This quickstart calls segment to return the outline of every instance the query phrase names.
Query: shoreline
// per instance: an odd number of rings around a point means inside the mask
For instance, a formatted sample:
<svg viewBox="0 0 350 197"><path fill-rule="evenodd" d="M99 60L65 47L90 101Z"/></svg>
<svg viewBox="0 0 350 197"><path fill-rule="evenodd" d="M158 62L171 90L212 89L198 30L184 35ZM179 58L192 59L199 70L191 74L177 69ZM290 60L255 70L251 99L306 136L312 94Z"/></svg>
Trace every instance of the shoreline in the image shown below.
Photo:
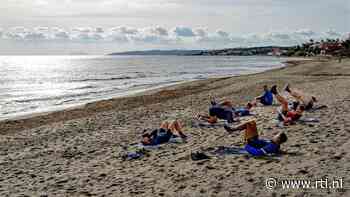
<svg viewBox="0 0 350 197"><path fill-rule="evenodd" d="M20 115L14 115L15 117L0 119L0 133L17 130L29 129L39 127L43 125L62 121L66 121L90 116L98 113L115 109L123 109L123 107L120 108L116 103L125 101L129 105L130 101L141 99L148 100L142 104L151 104L154 102L147 101L151 98L158 97L162 100L171 99L166 92L169 91L181 91L181 89L198 83L203 84L207 84L213 81L218 81L232 78L253 76L276 71L287 68L288 67L295 66L309 62L318 61L324 61L326 60L298 58L295 60L289 60L281 62L284 66L263 71L256 73L222 77L215 77L204 79L185 81L180 81L175 83L139 90L129 93L124 93L119 96L114 96L110 98L102 99L82 104L73 104L66 106L61 106L51 110L35 112L30 112Z"/></svg>
<svg viewBox="0 0 350 197"><path fill-rule="evenodd" d="M82 109L58 112L54 114L1 125L0 150L0 196L24 195L31 196L133 196L141 197L148 196L271 196L302 196L306 194L324 196L350 196L346 186L350 181L349 161L350 157L350 93L348 89L350 82L350 59L345 59L340 63L336 60L323 61L313 60L301 62L289 62L288 66L258 74L198 81L187 83L152 91L136 96L92 103ZM314 118L318 122L301 122L281 128L276 126L276 109L279 105L267 106L257 106L252 109L254 116L242 117L241 122L254 119L257 124L259 135L264 139L269 139L277 133L285 132L289 140L281 146L282 154L278 157L257 158L246 155L234 154L221 156L210 153L220 147L244 147L244 142L240 133L228 134L222 126L208 127L197 127L194 116L198 113L207 113L211 96L221 100L227 99L234 102L235 107L242 106L262 92L262 85L277 85L280 91L286 83L317 97L318 101L316 106L328 106L321 109L305 112L303 118ZM156 149L152 149L146 156L136 160L126 161L121 157L128 149L139 142L144 129L157 129L162 121L175 118L181 120L184 132L188 137L187 143L180 144L165 144ZM305 176L311 180L326 177L330 180L342 177L344 188L321 190L286 190L279 187L268 191L264 182L271 177L279 179L291 177L305 180ZM190 153L196 151L202 151L210 155L210 159L197 161L191 160Z"/></svg>
<svg viewBox="0 0 350 197"><path fill-rule="evenodd" d="M39 118L47 119L45 116L49 116L47 117L50 118L55 115L61 116L61 114L73 113L75 114L79 111L86 111L87 106L95 105L97 106L101 104L104 105L103 102L113 102L117 99L128 99L131 97L136 97L145 95L156 94L163 90L165 90L168 88L175 89L182 84L189 85L196 82L201 81L205 82L206 81L217 80L229 78L234 77L241 77L262 74L266 72L271 72L285 67L310 61L316 61L312 59L298 58L290 58L293 60L288 60L280 63L285 66L269 69L264 71L250 74L246 74L226 76L214 77L203 79L181 81L164 85L152 87L144 89L136 90L129 92L121 93L120 95L108 97L102 99L98 99L84 103L71 104L60 106L53 106L46 109L30 112L26 112L10 115L7 117L0 119L0 134L2 131L2 129L11 129L3 125L6 125L21 122L21 123L30 121L32 122ZM61 118L57 121L64 121L69 120L74 118L69 115L72 118ZM32 128L43 125L42 124L35 124L27 128ZM51 123L56 121L49 121L44 124ZM100 110L96 109L95 111L101 112ZM78 116L77 118L85 117L83 116Z"/></svg>

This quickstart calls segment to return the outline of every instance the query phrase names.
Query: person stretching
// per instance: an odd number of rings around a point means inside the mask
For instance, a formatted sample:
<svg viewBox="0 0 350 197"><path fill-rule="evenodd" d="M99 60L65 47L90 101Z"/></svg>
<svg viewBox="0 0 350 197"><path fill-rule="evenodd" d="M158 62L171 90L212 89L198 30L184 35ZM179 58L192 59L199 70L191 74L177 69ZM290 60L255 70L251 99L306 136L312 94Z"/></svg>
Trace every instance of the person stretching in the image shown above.
<svg viewBox="0 0 350 197"><path fill-rule="evenodd" d="M273 154L279 154L280 152L280 145L286 142L288 138L287 137L285 133L281 132L276 135L270 140L263 139L259 139L259 137L255 120L252 120L232 128L227 125L223 127L230 133L234 132L235 131L239 131L244 130L245 145L244 148L248 153L254 156L261 156Z"/></svg>
<svg viewBox="0 0 350 197"><path fill-rule="evenodd" d="M284 89L287 92L299 102L305 106L305 110L308 110L312 109L312 108L317 101L316 97L306 94L303 92L294 88L291 88L289 84L287 84Z"/></svg>
<svg viewBox="0 0 350 197"><path fill-rule="evenodd" d="M289 104L286 98L285 98L279 94L277 90L277 86L276 85L271 88L271 92L275 95L276 99L278 100L281 105L282 109L283 110L279 111L278 119L286 124L292 123L300 119L302 116L305 109L305 106L302 104L297 106L296 109L289 109Z"/></svg>
<svg viewBox="0 0 350 197"><path fill-rule="evenodd" d="M273 104L273 95L270 90L269 90L267 85L264 85L263 88L264 89L264 93L262 95L255 98L256 102L259 102L265 106L269 106Z"/></svg>
<svg viewBox="0 0 350 197"><path fill-rule="evenodd" d="M181 123L177 120L171 122L165 121L161 124L159 129L156 129L151 132L144 132L142 136L142 141L141 141L143 145L157 145L169 142L169 141L172 137L176 137L179 136L184 139L188 137L183 133Z"/></svg>
<svg viewBox="0 0 350 197"><path fill-rule="evenodd" d="M199 114L198 117L199 119L203 119L208 122L212 124L215 123L220 119L226 120L228 123L232 123L236 120L234 120L235 115L234 111L232 107L233 106L231 102L230 101L226 101L219 103L219 104L214 101L211 101L212 106L209 109L209 115L203 115Z"/></svg>

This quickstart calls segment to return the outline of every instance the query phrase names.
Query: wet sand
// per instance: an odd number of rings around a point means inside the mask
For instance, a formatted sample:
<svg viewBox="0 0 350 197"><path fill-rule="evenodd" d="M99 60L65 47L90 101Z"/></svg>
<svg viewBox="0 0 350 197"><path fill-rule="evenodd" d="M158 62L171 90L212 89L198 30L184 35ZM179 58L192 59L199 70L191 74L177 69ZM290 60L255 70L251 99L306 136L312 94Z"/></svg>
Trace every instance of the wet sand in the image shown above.
<svg viewBox="0 0 350 197"><path fill-rule="evenodd" d="M287 196L350 196L350 190L283 190L279 188L271 191L265 188L265 179L272 177L283 179L287 177L319 179L323 177L342 178L344 187L350 188L350 114L350 60L345 58L341 64L334 60L326 61L315 61L290 62L287 67L258 74L234 77L211 79L187 83L151 91L134 96L92 103L79 108L45 114L18 120L0 122L0 196L158 196L277 196L281 194ZM209 160L201 161L193 161L189 159L189 153L194 150L205 150L219 146L242 146L242 139L240 135L228 135L223 128L193 128L192 123L194 114L207 111L210 95L220 99L231 99L239 106L259 95L263 84L270 85L276 84L282 88L286 82L319 97L319 105L327 105L329 108L306 113L305 116L320 119L319 123L298 124L282 128L275 127L276 106L254 108L261 137L270 137L275 133L282 130L289 136L288 142L281 147L286 153L279 159L260 159L239 155L227 156L223 158L213 157ZM178 118L183 120L189 139L186 144L165 144L160 149L151 151L150 156L134 161L123 161L120 157L123 147L139 141L143 128L156 128L162 121L171 118Z"/></svg>

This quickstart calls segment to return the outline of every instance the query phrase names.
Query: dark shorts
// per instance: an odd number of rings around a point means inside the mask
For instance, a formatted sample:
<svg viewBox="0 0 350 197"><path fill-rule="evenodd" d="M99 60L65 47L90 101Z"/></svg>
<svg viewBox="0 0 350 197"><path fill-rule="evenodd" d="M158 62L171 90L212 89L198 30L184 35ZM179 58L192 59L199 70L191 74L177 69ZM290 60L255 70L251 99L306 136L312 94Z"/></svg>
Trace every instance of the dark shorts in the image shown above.
<svg viewBox="0 0 350 197"><path fill-rule="evenodd" d="M314 104L312 103L314 102L310 102L305 106L305 110L309 110L312 109Z"/></svg>
<svg viewBox="0 0 350 197"><path fill-rule="evenodd" d="M260 103L266 106L268 106L272 105L272 102L267 102L266 99L262 98L258 100L260 101Z"/></svg>
<svg viewBox="0 0 350 197"><path fill-rule="evenodd" d="M234 118L233 112L234 113L232 109L230 109L218 106L212 106L209 110L209 114L210 116L214 116L220 119L223 119L229 122L230 123L232 123Z"/></svg>
<svg viewBox="0 0 350 197"><path fill-rule="evenodd" d="M169 142L169 141L172 136L172 132L170 130L166 130L161 128L162 129L159 129L157 134L158 135L154 136L153 143L151 144L156 145Z"/></svg>
<svg viewBox="0 0 350 197"><path fill-rule="evenodd" d="M283 117L281 116L283 115L286 116L288 112L289 111L282 111L282 115L279 113L278 114L277 120L278 119L280 121L284 121Z"/></svg>

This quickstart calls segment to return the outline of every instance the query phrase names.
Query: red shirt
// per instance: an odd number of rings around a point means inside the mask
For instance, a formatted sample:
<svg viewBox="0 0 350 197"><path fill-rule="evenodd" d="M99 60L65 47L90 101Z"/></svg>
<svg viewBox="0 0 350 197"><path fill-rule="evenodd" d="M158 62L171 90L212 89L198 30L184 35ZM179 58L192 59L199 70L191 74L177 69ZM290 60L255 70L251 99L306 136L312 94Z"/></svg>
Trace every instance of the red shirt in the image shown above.
<svg viewBox="0 0 350 197"><path fill-rule="evenodd" d="M294 121L298 120L298 119L302 116L296 113L298 112L293 111L289 111L289 113L288 111L286 117L289 118L293 119L291 120Z"/></svg>

